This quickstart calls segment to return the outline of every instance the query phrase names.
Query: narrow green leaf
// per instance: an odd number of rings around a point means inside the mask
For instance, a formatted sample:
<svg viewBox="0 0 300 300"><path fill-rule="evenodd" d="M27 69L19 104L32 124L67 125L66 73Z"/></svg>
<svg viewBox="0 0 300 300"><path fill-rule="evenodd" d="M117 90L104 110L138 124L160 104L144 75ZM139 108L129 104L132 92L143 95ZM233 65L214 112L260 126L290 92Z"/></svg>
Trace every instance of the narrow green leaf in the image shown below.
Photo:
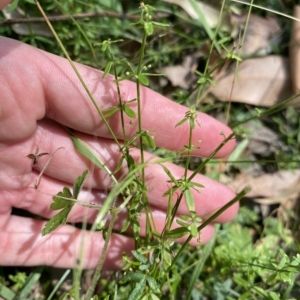
<svg viewBox="0 0 300 300"><path fill-rule="evenodd" d="M66 198L70 199L74 199L72 194L69 188L65 187L64 187L62 192L58 192L58 194L54 196L53 197L53 203L51 203L50 208L53 210L57 210L70 206L74 205L75 204L71 201L64 199Z"/></svg>
<svg viewBox="0 0 300 300"><path fill-rule="evenodd" d="M121 281L123 282L134 281L140 281L143 277L144 279L144 274L143 274L139 272L132 272L125 274L122 279Z"/></svg>
<svg viewBox="0 0 300 300"><path fill-rule="evenodd" d="M190 224L182 221L183 220L178 219L177 218L176 223L183 227L188 227L189 225Z"/></svg>
<svg viewBox="0 0 300 300"><path fill-rule="evenodd" d="M150 295L150 298L147 299L154 300L160 300L160 298L154 294L152 292Z"/></svg>
<svg viewBox="0 0 300 300"><path fill-rule="evenodd" d="M195 187L195 186L199 188L204 188L205 186L199 183L191 181L192 182L189 182L188 186L191 187Z"/></svg>
<svg viewBox="0 0 300 300"><path fill-rule="evenodd" d="M170 252L164 249L162 254L163 260L168 266L171 266L172 262L172 256Z"/></svg>
<svg viewBox="0 0 300 300"><path fill-rule="evenodd" d="M177 185L178 187L178 183L174 176L172 174L165 166L161 165L163 168L165 172L169 177L176 187Z"/></svg>
<svg viewBox="0 0 300 300"><path fill-rule="evenodd" d="M122 233L125 232L128 228L130 224L130 220L128 219L127 218L120 232Z"/></svg>
<svg viewBox="0 0 300 300"><path fill-rule="evenodd" d="M188 229L183 227L179 228L177 228L170 231L166 232L165 236L168 238L175 239L180 238L190 233Z"/></svg>
<svg viewBox="0 0 300 300"><path fill-rule="evenodd" d="M19 0L13 0L9 6L7 12L10 13L14 10L16 10L14 9L18 6Z"/></svg>
<svg viewBox="0 0 300 300"><path fill-rule="evenodd" d="M146 22L148 21L144 22L144 28L147 35L149 36L153 34L153 26L152 22Z"/></svg>
<svg viewBox="0 0 300 300"><path fill-rule="evenodd" d="M147 86L149 85L149 81L146 76L145 76L141 74L138 76L138 78L139 82L144 85Z"/></svg>
<svg viewBox="0 0 300 300"><path fill-rule="evenodd" d="M175 187L172 187L165 192L162 196L164 197L168 196L172 196L177 189L178 191L178 187L177 186L173 186Z"/></svg>
<svg viewBox="0 0 300 300"><path fill-rule="evenodd" d="M114 106L108 109L103 110L101 111L105 113L104 114L105 118L109 118L110 117L114 114L119 110L119 106Z"/></svg>
<svg viewBox="0 0 300 300"><path fill-rule="evenodd" d="M117 165L115 170L114 170L113 174L116 174L121 168L123 164L124 158L124 156L122 156L122 157L119 161Z"/></svg>
<svg viewBox="0 0 300 300"><path fill-rule="evenodd" d="M59 298L58 300L63 300L68 299L66 298L70 295L67 293L63 293Z"/></svg>
<svg viewBox="0 0 300 300"><path fill-rule="evenodd" d="M193 223L189 226L190 234L193 236L191 237L196 237L198 235L198 231L197 226L195 223Z"/></svg>
<svg viewBox="0 0 300 300"><path fill-rule="evenodd" d="M176 124L175 127L177 127L181 125L187 121L188 119L189 118L185 118L183 119Z"/></svg>
<svg viewBox="0 0 300 300"><path fill-rule="evenodd" d="M189 122L191 129L194 129L195 127L195 123L194 119L190 118L189 121Z"/></svg>
<svg viewBox="0 0 300 300"><path fill-rule="evenodd" d="M131 252L136 259L140 262L144 264L146 264L148 261L146 257L137 251L136 250L132 250Z"/></svg>
<svg viewBox="0 0 300 300"><path fill-rule="evenodd" d="M132 118L136 118L136 113L130 108L128 106L124 105L123 109L126 115Z"/></svg>
<svg viewBox="0 0 300 300"><path fill-rule="evenodd" d="M146 280L144 276L136 285L134 289L132 291L128 299L129 300L135 300L140 299L146 287Z"/></svg>
<svg viewBox="0 0 300 300"><path fill-rule="evenodd" d="M11 300L16 299L16 295L11 289L7 288L4 284L0 283L0 297L4 298L2 299Z"/></svg>
<svg viewBox="0 0 300 300"><path fill-rule="evenodd" d="M27 278L25 283L21 290L18 294L18 298L21 299L26 299L33 290L36 284L39 280L41 276L43 271L43 267L38 267L34 269Z"/></svg>
<svg viewBox="0 0 300 300"><path fill-rule="evenodd" d="M139 270L142 271L148 270L149 268L149 264L145 264L147 265L143 264L139 266Z"/></svg>
<svg viewBox="0 0 300 300"><path fill-rule="evenodd" d="M152 149L154 150L156 149L156 145L154 141L153 137L149 136L150 135L143 134L142 137L142 139L145 145L146 145Z"/></svg>
<svg viewBox="0 0 300 300"><path fill-rule="evenodd" d="M190 189L187 189L184 191L185 201L189 211L191 212L195 212L195 206L194 197Z"/></svg>
<svg viewBox="0 0 300 300"><path fill-rule="evenodd" d="M87 144L81 140L73 134L71 134L71 138L75 147L78 151L92 162L97 166L104 171L109 175L113 182L117 184L118 182L111 172L107 167Z"/></svg>
<svg viewBox="0 0 300 300"><path fill-rule="evenodd" d="M180 215L180 218L185 221L190 221L191 219L191 217L189 216L184 215Z"/></svg>
<svg viewBox="0 0 300 300"><path fill-rule="evenodd" d="M170 24L161 23L159 22L152 21L151 20L152 24L163 27L170 27Z"/></svg>
<svg viewBox="0 0 300 300"><path fill-rule="evenodd" d="M77 199L82 188L88 174L88 170L85 170L82 174L81 176L77 177L77 178L74 183L73 186L73 195L75 199Z"/></svg>
<svg viewBox="0 0 300 300"><path fill-rule="evenodd" d="M113 62L111 61L109 61L106 66L104 72L102 76L102 78L105 78L108 74L110 71L113 64Z"/></svg>
<svg viewBox="0 0 300 300"><path fill-rule="evenodd" d="M42 231L42 236L44 236L55 230L57 228L62 224L66 224L68 215L70 212L72 208L72 206L65 208L57 214L45 224L45 226Z"/></svg>
<svg viewBox="0 0 300 300"><path fill-rule="evenodd" d="M154 293L159 293L160 291L159 286L154 278L150 276L147 276L146 279L151 289Z"/></svg>

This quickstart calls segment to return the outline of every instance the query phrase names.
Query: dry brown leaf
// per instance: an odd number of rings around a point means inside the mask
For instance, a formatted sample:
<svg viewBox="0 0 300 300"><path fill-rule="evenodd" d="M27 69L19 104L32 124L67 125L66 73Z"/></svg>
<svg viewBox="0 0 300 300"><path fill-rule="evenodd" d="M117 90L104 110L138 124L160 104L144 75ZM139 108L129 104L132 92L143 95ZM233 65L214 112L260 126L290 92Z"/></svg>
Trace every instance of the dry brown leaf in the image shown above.
<svg viewBox="0 0 300 300"><path fill-rule="evenodd" d="M247 131L247 138L249 141L247 148L250 153L254 154L258 154L266 157L278 150L286 151L288 147L284 145L283 141L280 141L278 133L272 130L268 127L264 125L260 120L254 120L243 124L243 128Z"/></svg>
<svg viewBox="0 0 300 300"><path fill-rule="evenodd" d="M291 81L288 60L281 56L273 55L264 57L248 59L240 63L236 73L233 71L223 77L217 81L217 86L212 88L211 91L220 101L231 101L245 103L253 105L269 107L288 98L292 95Z"/></svg>
<svg viewBox="0 0 300 300"><path fill-rule="evenodd" d="M196 58L192 56L185 56L182 65L177 65L165 67L160 70L165 76L169 79L173 86L178 86L184 89L189 89L191 84L194 80L195 76L193 70L197 68L197 58Z"/></svg>
<svg viewBox="0 0 300 300"><path fill-rule="evenodd" d="M220 11L221 10L217 9L210 5L206 3L200 1L195 2L197 3L199 9L202 13L204 17L206 22L210 28L215 28L218 22ZM190 17L194 19L198 19L199 17L193 6L189 0L164 0L162 1L166 2L180 6ZM223 13L221 23L221 29L230 32L232 27L225 13Z"/></svg>
<svg viewBox="0 0 300 300"><path fill-rule="evenodd" d="M300 193L300 169L292 171L281 171L271 174L267 174L254 178L245 174L238 175L238 177L228 184L235 192L239 192L248 185L250 185L252 189L246 196L249 197L254 198L256 202L267 204L284 203L291 195Z"/></svg>
<svg viewBox="0 0 300 300"><path fill-rule="evenodd" d="M252 54L265 55L271 52L271 42L274 37L279 33L280 27L277 21L274 17L269 17L265 18L252 14L250 17L247 28L245 40L242 46L241 51L241 56ZM246 16L243 16L245 23L246 19Z"/></svg>
<svg viewBox="0 0 300 300"><path fill-rule="evenodd" d="M17 34L22 35L30 35L32 31L36 34L39 35L49 37L53 36L52 32L50 30L46 24L40 23L42 24L14 24L13 23L12 28ZM26 17L24 11L18 7L13 11L12 12L8 12L8 7L2 8L2 12L4 16L7 20L10 19L22 19Z"/></svg>
<svg viewBox="0 0 300 300"><path fill-rule="evenodd" d="M292 28L291 30L290 51L290 65L291 71L292 85L294 93L300 93L300 71L299 73L300 67L300 22L295 20L293 20ZM293 12L294 17L299 19L300 21L300 6L295 4L294 9L294 14ZM300 98L296 98L298 99L293 100L293 104L300 106Z"/></svg>

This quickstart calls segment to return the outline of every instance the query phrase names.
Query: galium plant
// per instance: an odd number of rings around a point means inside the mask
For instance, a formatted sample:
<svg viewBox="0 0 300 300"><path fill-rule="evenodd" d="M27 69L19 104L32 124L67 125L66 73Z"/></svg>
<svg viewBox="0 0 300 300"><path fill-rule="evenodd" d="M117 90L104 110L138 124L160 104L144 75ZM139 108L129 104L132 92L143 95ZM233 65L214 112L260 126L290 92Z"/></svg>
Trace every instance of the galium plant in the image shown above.
<svg viewBox="0 0 300 300"><path fill-rule="evenodd" d="M117 295L119 285L127 285L131 289L126 295L127 299L162 299L166 297L175 299L176 290L182 276L176 268L176 264L182 264L181 260L192 238L198 237L199 243L201 230L232 205L243 197L249 189L245 189L227 204L203 222L196 214L193 191L200 193L205 186L192 180L200 172L215 155L236 133L226 136L222 133L224 140L212 153L197 166L189 177L188 172L192 157L192 151L198 148L200 144L192 145L193 133L196 126L201 126L195 107L187 108L187 113L177 122L176 127L189 123L188 144L175 155L185 156L184 175L177 179L163 163L171 159L165 158L154 162L145 160L145 149L156 150L156 144L151 132L143 128L141 92L141 85L149 86L151 76L161 76L156 73L151 73L151 64L145 63L149 38L155 33L155 28L167 28L169 24L153 21L154 7L140 3L140 19L130 25L141 30L142 35L137 64L136 66L126 58L118 57L114 48L122 39L109 39L95 44L96 49L100 49L108 59L103 72L103 77L113 74L117 90L118 104L106 109L99 107L44 12L38 1L29 1L35 3L43 15L61 50L68 59L99 115L107 127L121 154L120 160L115 170L110 170L85 142L81 140L68 128L70 136L76 149L110 177L113 183L106 200L101 206L80 201L80 194L89 170L79 174L73 185L73 190L62 186L62 190L52 197L51 209L59 211L44 227L42 234L46 235L68 221L68 216L75 205L82 205L99 211L91 230L102 231L105 242L102 253L99 253L99 262L91 284L83 299L98 299L95 289L101 275L114 223L119 213L126 207L128 217L120 232L125 234L129 229L135 241L135 247L130 256L123 254L123 266L124 275L114 288ZM231 268L239 268L232 280L242 289L247 289L266 299L277 299L274 291L255 286L255 279L267 276L266 284L283 281L291 285L295 283L295 275L299 268L299 254L291 259L280 249L269 263L264 258L258 259L262 252L250 249L246 259L239 255L245 245L235 244L235 248L223 241L220 236L202 248L202 256L195 259L196 265L187 290L187 298L191 297L194 285L201 274L205 274L204 265L210 256L216 266L221 258L224 262L222 273L230 271L229 265L233 262ZM169 201L163 233L157 233L147 195L146 174L146 166L153 163L160 164L169 179L169 187L163 195ZM119 83L127 78L136 81L136 98L125 102L122 98ZM208 69L208 63L205 72L196 72L199 76L197 85L199 100L205 84L214 84L212 79L215 69ZM115 114L119 114L122 127L122 144L116 137L107 120ZM284 104L280 104L233 125L234 128L250 120L271 114L283 108ZM233 51L228 51L221 40L217 44L227 51L227 55L219 60L218 67L228 60L240 61L242 59ZM80 289L79 278L82 271L74 270L79 274L72 290L62 296L63 300L69 295L76 299L80 299ZM125 122L126 116L139 126L131 138L127 138ZM144 238L140 237L139 214L146 213L146 230ZM176 218L178 208L183 201L190 213ZM140 161L136 162L129 152L132 147L138 147L140 152ZM117 179L114 175L126 164L128 172L123 178ZM36 165L40 156L48 153L39 153L38 148L36 153L27 155ZM185 243L181 246L174 244L174 239L189 235ZM240 293L231 299L247 299L249 292ZM247 281L243 276L244 268L250 273L251 281ZM223 281L223 288L231 289L232 282ZM43 170L34 188L38 189ZM117 200L118 196L123 199L120 206ZM132 109L132 105L137 105L137 113ZM177 229L171 229L176 219ZM220 242L211 255L214 244ZM243 231L239 225L235 224L239 231ZM48 164L55 153L49 156ZM211 38L218 39L217 34Z"/></svg>

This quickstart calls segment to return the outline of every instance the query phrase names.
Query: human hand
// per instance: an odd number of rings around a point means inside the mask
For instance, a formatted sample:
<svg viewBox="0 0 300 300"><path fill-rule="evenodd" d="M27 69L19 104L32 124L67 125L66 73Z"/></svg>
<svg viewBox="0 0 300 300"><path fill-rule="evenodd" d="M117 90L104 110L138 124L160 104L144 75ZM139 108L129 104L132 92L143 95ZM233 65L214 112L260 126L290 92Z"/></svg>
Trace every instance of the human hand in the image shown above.
<svg viewBox="0 0 300 300"><path fill-rule="evenodd" d="M56 213L50 209L51 197L32 188L41 168L32 165L32 161L25 157L30 153L35 153L37 147L43 152L53 153L58 147L65 147L56 153L46 170L38 189L53 196L65 186L71 186L74 181L85 169L90 168L90 163L76 151L68 134L60 125L74 129L77 136L92 146L110 169L114 170L120 158L120 154L107 129L101 120L67 60L39 50L19 42L1 37L0 42L0 171L0 265L49 265L57 267L73 267L79 256L80 246L84 242L85 251L83 262L83 268L95 268L104 243L101 233L84 232L70 225L62 226L43 238L41 233L46 221L12 215L12 208L18 208L49 219ZM175 124L183 118L187 109L144 87L142 87L142 112L143 128L150 130L154 137L157 146L177 151L187 144L188 136L188 123L175 128ZM234 197L234 193L227 187L199 174L193 180L205 185L200 194L195 193L196 213L204 219L213 211L221 207ZM158 231L164 227L167 198L161 197L168 187L168 177L159 165L151 165L146 168L146 180L149 187L148 198L153 210L153 214ZM199 118L202 128L196 127L193 133L193 145L201 139L201 149L193 151L193 155L208 156L223 140L222 131L227 137L231 132L229 128L203 113L199 113ZM102 78L101 72L77 63L78 69L101 109L106 108L117 104L117 93L112 77ZM86 186L91 187L93 191L81 191L80 200L102 204L106 196L105 189L111 185L110 178L101 171L95 169L86 181ZM106 267L118 269L122 251L129 252L134 246L134 241L128 237L113 233L106 259ZM94 221L97 211L78 206L69 215L68 222L81 222L85 217L90 222ZM128 81L120 82L123 101L135 98L135 84ZM230 221L236 214L239 205L234 205L214 221L221 223ZM108 119L111 126L118 138L122 138L120 120L116 115ZM206 242L213 236L213 225L209 224L201 233L202 243ZM232 139L218 152L217 157L223 157L229 154L235 144ZM176 178L181 178L184 169L168 162L167 166ZM136 132L136 125L130 125L127 118L126 129L129 136ZM115 229L120 229L127 215L122 213L116 223ZM188 214L187 206L182 202L177 214ZM145 231L145 214L140 217L141 230ZM139 158L139 150L132 149L132 156ZM39 159L42 166L46 163L47 157L43 156ZM196 240L192 240L191 244L197 244ZM185 241L183 237L179 242Z"/></svg>

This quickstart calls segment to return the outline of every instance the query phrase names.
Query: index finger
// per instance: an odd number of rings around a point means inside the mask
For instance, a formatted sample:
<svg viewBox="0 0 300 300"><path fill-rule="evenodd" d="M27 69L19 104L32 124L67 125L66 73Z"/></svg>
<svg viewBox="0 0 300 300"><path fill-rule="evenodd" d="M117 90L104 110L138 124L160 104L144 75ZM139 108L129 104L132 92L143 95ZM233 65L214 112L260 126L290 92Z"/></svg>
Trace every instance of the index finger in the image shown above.
<svg viewBox="0 0 300 300"><path fill-rule="evenodd" d="M0 74L1 82L6 82L0 86L1 95L7 96L2 98L11 100L1 106L0 120L3 128L10 128L10 133L6 130L0 131L0 140L5 141L18 141L26 136L30 136L35 130L37 125L36 121L45 117L52 119L64 125L85 133L96 135L107 138L111 138L110 133L101 119L83 87L67 60L63 58L44 52L22 43L2 37L0 41L0 64L1 70L7 70ZM182 149L188 143L189 135L189 126L187 122L181 126L175 127L178 122L183 119L185 114L188 109L171 101L146 87L141 87L141 113L143 130L149 130L154 137L157 146L177 151ZM203 113L198 113L198 120L201 125L194 128L192 142L196 147L201 141L199 150L194 151L194 155L208 156L224 139L223 135L228 136L231 132L228 127ZM76 66L100 108L104 109L118 104L118 94L113 76L109 76L103 79L100 71L77 63ZM137 98L136 84L129 81L121 81L120 85L122 102ZM122 129L119 114L116 114L107 120L118 139L122 139ZM128 138L137 132L137 120L133 118L133 125L131 125L130 118L125 117L125 127ZM219 152L216 156L221 157L226 155L234 148L234 141L229 141ZM135 102L130 108L136 109L137 104Z"/></svg>

